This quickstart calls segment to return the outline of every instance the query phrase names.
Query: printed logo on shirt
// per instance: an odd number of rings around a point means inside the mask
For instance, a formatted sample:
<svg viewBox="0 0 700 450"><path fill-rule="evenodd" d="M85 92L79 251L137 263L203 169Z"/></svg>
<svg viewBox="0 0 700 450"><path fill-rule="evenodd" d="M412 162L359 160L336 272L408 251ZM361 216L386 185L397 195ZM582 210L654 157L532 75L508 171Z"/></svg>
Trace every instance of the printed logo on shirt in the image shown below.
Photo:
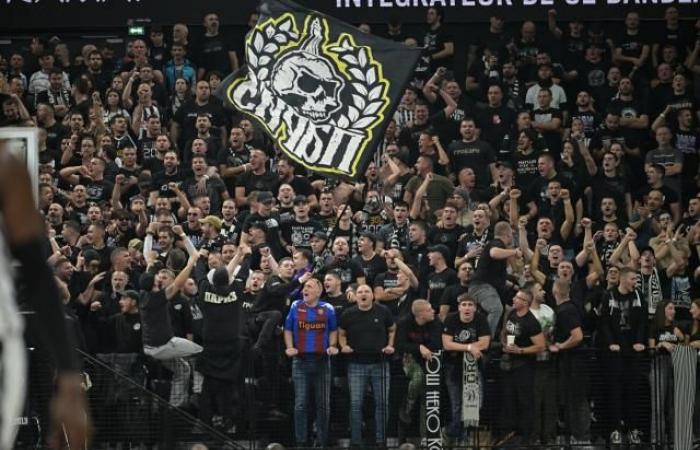
<svg viewBox="0 0 700 450"><path fill-rule="evenodd" d="M232 291L231 293L226 296L221 296L216 294L212 292L206 292L204 297L204 301L208 303L219 304L224 304L236 302L238 299L236 292Z"/></svg>

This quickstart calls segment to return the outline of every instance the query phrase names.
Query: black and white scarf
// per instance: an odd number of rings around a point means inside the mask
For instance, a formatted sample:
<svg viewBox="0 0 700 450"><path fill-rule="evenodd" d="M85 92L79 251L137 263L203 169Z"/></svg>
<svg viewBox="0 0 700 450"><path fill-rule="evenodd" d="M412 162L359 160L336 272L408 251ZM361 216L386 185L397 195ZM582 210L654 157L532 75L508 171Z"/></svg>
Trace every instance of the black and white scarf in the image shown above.
<svg viewBox="0 0 700 450"><path fill-rule="evenodd" d="M478 370L478 360L469 352L464 352L463 356L462 385L462 410L461 415L463 424L468 427L477 427L479 423L480 393L480 382Z"/></svg>
<svg viewBox="0 0 700 450"><path fill-rule="evenodd" d="M658 303L663 300L663 294L659 274L657 268L653 268L652 273L648 276L648 281L645 281L645 275L640 274L638 287L647 301L649 316L654 316Z"/></svg>

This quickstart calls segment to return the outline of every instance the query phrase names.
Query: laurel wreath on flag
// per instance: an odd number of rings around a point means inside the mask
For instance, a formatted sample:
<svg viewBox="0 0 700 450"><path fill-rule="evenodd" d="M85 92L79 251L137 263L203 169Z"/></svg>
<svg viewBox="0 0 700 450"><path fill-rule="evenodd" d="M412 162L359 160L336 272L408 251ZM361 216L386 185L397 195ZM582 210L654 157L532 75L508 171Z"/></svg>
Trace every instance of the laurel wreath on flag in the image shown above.
<svg viewBox="0 0 700 450"><path fill-rule="evenodd" d="M362 132L378 119L378 113L385 103L383 99L387 85L381 81L378 72L378 62L370 60L367 49L353 45L350 36L342 36L335 46L327 50L338 55L339 59L347 65L346 69L353 92L351 95L353 104L347 104L346 113L342 113L330 123L341 128L356 130ZM293 23L290 17L276 24L269 24L262 30L256 28L252 32L246 51L247 63L253 70L248 73L254 81L267 81L270 75L280 49L294 40L299 39L299 35L293 29Z"/></svg>
<svg viewBox="0 0 700 450"><path fill-rule="evenodd" d="M348 36L342 36L337 45L328 49L338 55L340 59L347 64L347 72L352 79L350 84L355 92L351 94L353 101L353 105L347 105L347 114L341 114L335 122L338 127L362 131L378 119L377 114L384 104L383 95L387 85L381 82L378 75L378 63L369 59L367 48L352 45Z"/></svg>
<svg viewBox="0 0 700 450"><path fill-rule="evenodd" d="M299 38L299 34L292 30L292 20L287 18L275 26L272 24L267 25L263 31L256 28L252 31L249 42L253 45L248 45L246 51L247 64L254 70L249 73L251 77L260 81L267 81L275 61L276 55L280 48L291 41Z"/></svg>

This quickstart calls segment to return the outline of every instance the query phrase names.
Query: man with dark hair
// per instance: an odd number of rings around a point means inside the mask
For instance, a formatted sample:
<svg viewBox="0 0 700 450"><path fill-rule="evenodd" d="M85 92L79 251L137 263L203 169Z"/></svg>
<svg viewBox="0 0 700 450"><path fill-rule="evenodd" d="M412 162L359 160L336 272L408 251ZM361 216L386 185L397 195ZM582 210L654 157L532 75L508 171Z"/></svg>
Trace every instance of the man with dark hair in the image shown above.
<svg viewBox="0 0 700 450"><path fill-rule="evenodd" d="M657 190L663 194L664 202L663 207L672 214L674 225L679 223L681 219L681 208L680 197L676 191L664 184L665 179L666 169L663 165L657 163L647 164L645 171L647 179L647 184L638 191L635 200L635 207L646 204L646 199L650 191Z"/></svg>
<svg viewBox="0 0 700 450"><path fill-rule="evenodd" d="M204 15L203 22L205 33L201 38L199 43L199 47L196 52L197 62L199 67L197 75L198 79L203 79L206 73L215 70L227 74L238 70L239 64L238 57L234 48L228 43L229 39L221 33L220 26L220 19L217 13L211 12Z"/></svg>
<svg viewBox="0 0 700 450"><path fill-rule="evenodd" d="M655 137L658 145L655 149L649 151L645 157L645 169L647 169L653 164L658 164L664 167L664 185L672 189L680 198L681 194L681 175L683 171L684 156L678 149L674 147L672 141L673 135L669 127L663 126L656 129ZM678 223L680 219L680 212L678 209L674 214L674 223Z"/></svg>
<svg viewBox="0 0 700 450"><path fill-rule="evenodd" d="M477 117L478 127L481 131L480 138L490 144L492 149L498 149L503 139L511 130L515 125L517 116L515 110L507 105L507 99L504 98L504 92L503 87L499 84L492 82L486 90L487 104L479 110Z"/></svg>
<svg viewBox="0 0 700 450"><path fill-rule="evenodd" d="M633 269L623 268L620 272L618 285L608 291L607 299L600 304L600 331L606 350L602 355L606 360L606 366L610 372L609 395L612 411L613 429L610 436L610 444L617 445L622 443L622 425L626 426L629 433L628 439L631 444L641 444L640 433L642 417L640 411L632 405L643 383L640 370L647 336L647 307L646 300L636 288L638 276Z"/></svg>
<svg viewBox="0 0 700 450"><path fill-rule="evenodd" d="M553 103L553 92L551 88L543 88L538 91L536 103L533 107L531 115L534 129L541 133L545 140L550 151L557 154L561 151L561 135L565 118L564 112Z"/></svg>
<svg viewBox="0 0 700 450"><path fill-rule="evenodd" d="M240 337L241 333L239 327L230 325L242 323L241 310L242 299L245 283L242 273L237 271L245 258L250 254L250 248L241 246L228 264L213 271L211 282L206 276L199 281L199 290L202 296L199 304L203 317L203 335L202 340L203 350L198 360L197 370L204 375L202 390L200 417L205 422L224 432L233 426L235 389L236 384L239 380Z"/></svg>
<svg viewBox="0 0 700 450"><path fill-rule="evenodd" d="M324 230L324 227L317 221L310 217L310 203L307 197L303 195L297 195L294 199L294 218L281 224L281 235L286 245L287 250L291 255L294 249L302 249L311 250L311 245L310 241L312 235L316 232Z"/></svg>
<svg viewBox="0 0 700 450"><path fill-rule="evenodd" d="M534 394L535 355L545 350L546 346L541 326L530 310L530 306L533 300L530 287L526 286L518 291L514 297L512 309L504 319L504 323L501 333L501 343L503 347L505 368L504 393L505 400L504 411L508 412L504 415L506 430L511 432L499 443L517 444L510 439L513 439L527 445L533 430L532 418L530 414L535 401Z"/></svg>
<svg viewBox="0 0 700 450"><path fill-rule="evenodd" d="M408 236L409 222L408 218L409 206L406 202L402 200L394 201L393 210L393 220L389 223L382 226L379 230L377 236L377 249L400 248L405 248L408 244L409 240Z"/></svg>
<svg viewBox="0 0 700 450"><path fill-rule="evenodd" d="M519 258L523 256L520 249L511 247L513 243L513 230L508 222L498 222L494 228L494 239L485 246L478 265L470 283L469 295L476 300L481 308L486 312L492 336L496 335L497 327L503 311L501 296L505 289L507 259L514 257Z"/></svg>
<svg viewBox="0 0 700 450"><path fill-rule="evenodd" d="M34 107L40 103L45 103L53 106L57 117L62 119L73 106L72 98L70 90L65 88L63 82L65 73L59 68L54 68L49 71L49 84L48 89L40 92L35 96Z"/></svg>
<svg viewBox="0 0 700 450"><path fill-rule="evenodd" d="M465 118L460 123L459 129L461 137L461 141L454 141L449 145L447 150L449 155L452 172L457 175L461 169L465 167L469 167L473 169L476 175L477 187L484 188L490 184L491 180L496 179L495 157L493 149L489 143L480 139L476 132L476 124L473 118Z"/></svg>
<svg viewBox="0 0 700 450"><path fill-rule="evenodd" d="M217 130L217 134L224 143L226 135L225 125L226 115L220 102L218 102L212 97L211 89L207 81L201 80L195 85L195 96L179 108L173 119L171 126L171 138L177 144L178 148L184 148L185 143L190 141L196 137L197 131L195 125L197 117L199 113L204 113L209 116L213 128Z"/></svg>
<svg viewBox="0 0 700 450"><path fill-rule="evenodd" d="M455 299L459 310L446 316L442 331L442 344L445 351L446 382L450 399L450 424L447 429L447 434L450 439L461 441L465 437L463 423L473 427L479 420L478 412L483 402L484 389L482 356L488 349L491 339L491 333L485 317L477 311L477 302L466 294L462 294Z"/></svg>
<svg viewBox="0 0 700 450"><path fill-rule="evenodd" d="M197 76L196 70L193 64L186 58L187 52L187 48L182 44L177 42L173 42L170 49L170 53L172 57L164 66L163 71L166 89L169 94L175 93L175 82L177 78L184 78L187 82L190 88L196 84Z"/></svg>
<svg viewBox="0 0 700 450"><path fill-rule="evenodd" d="M381 273L385 272L387 268L386 264L382 257L377 254L377 238L373 233L362 232L358 240L358 255L351 259L361 267L364 273L367 285L373 286L375 278Z"/></svg>
<svg viewBox="0 0 700 450"><path fill-rule="evenodd" d="M439 67L445 67L451 69L454 52L454 41L452 36L443 28L444 10L437 6L433 6L427 9L426 21L428 28L423 37L422 44L424 51L415 70L417 78L424 81L428 79L433 72Z"/></svg>
<svg viewBox="0 0 700 450"><path fill-rule="evenodd" d="M273 194L277 194L281 184L289 184L297 195L301 195L306 196L310 208L314 208L317 206L318 202L315 192L310 183L307 177L297 174L297 164L288 158L283 156L277 160L277 174L279 179L277 184L273 190Z"/></svg>
<svg viewBox="0 0 700 450"><path fill-rule="evenodd" d="M385 446L388 407L389 385L389 358L394 352L394 341L396 326L389 310L382 305L375 302L371 286L364 284L357 287L356 295L356 305L344 311L339 321L339 344L342 354L346 356L348 363L348 376L350 392L350 407L351 445L362 446L363 401L365 396L367 383L371 383L375 406L375 441L378 446Z"/></svg>

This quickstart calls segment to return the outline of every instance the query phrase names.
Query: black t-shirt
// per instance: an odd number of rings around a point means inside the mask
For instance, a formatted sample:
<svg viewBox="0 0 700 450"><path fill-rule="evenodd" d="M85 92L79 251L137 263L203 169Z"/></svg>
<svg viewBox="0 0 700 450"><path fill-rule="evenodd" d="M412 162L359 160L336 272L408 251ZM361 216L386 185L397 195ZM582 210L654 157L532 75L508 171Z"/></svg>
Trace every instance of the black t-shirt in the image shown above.
<svg viewBox="0 0 700 450"><path fill-rule="evenodd" d="M203 341L205 349L210 346L220 349L228 343L235 342L240 338L241 324L242 299L245 288L244 284L237 279L228 287L226 295L217 294L209 282L205 277L200 284L200 290L201 296L199 304L203 317Z"/></svg>
<svg viewBox="0 0 700 450"><path fill-rule="evenodd" d="M179 294L169 301L170 315L173 332L175 336L183 338L192 333L192 316L190 307L188 301Z"/></svg>
<svg viewBox="0 0 700 450"><path fill-rule="evenodd" d="M458 241L457 256L463 257L470 251L478 246L484 247L489 241L493 239L492 230L487 228L481 235L477 234L473 225L466 226L464 237ZM480 258L475 258L474 267L477 267Z"/></svg>
<svg viewBox="0 0 700 450"><path fill-rule="evenodd" d="M506 274L507 259L493 259L490 255L490 248L497 248L506 249L505 244L499 239L494 239L487 244L483 251L477 268L472 278L472 282L489 284L500 292L505 288Z"/></svg>
<svg viewBox="0 0 700 450"><path fill-rule="evenodd" d="M575 203L577 194L574 190L574 186L570 184L568 179L564 178L559 174L557 174L553 177L548 179L542 176L537 176L529 186L527 194L527 201L535 201L539 205L550 202L547 196L547 190L549 182L555 180L560 182L562 188L570 191L572 203Z"/></svg>
<svg viewBox="0 0 700 450"><path fill-rule="evenodd" d="M574 304L570 300L559 305L556 310L556 318L553 333L554 343L562 343L569 339L572 330L578 328L582 328L582 321L581 310Z"/></svg>
<svg viewBox="0 0 700 450"><path fill-rule="evenodd" d="M639 99L625 100L619 98L611 101L608 109L618 114L621 118L634 119L647 114L647 107L645 103ZM647 139L648 130L644 129L638 129L623 127L621 127L622 134L625 138L629 146L635 147Z"/></svg>
<svg viewBox="0 0 700 450"><path fill-rule="evenodd" d="M357 282L358 277L364 277L364 273L359 265L354 261L346 259L338 259L336 258L324 267L324 273L335 272L340 276L342 289L344 292L350 284Z"/></svg>
<svg viewBox="0 0 700 450"><path fill-rule="evenodd" d="M653 190L659 191L663 194L664 198L664 202L662 206L663 209L670 210L670 204L679 203L680 199L677 193L672 189L665 185L663 185L657 189L652 187L648 185L646 185L640 189L639 189L635 197L640 203L645 204L649 193Z"/></svg>
<svg viewBox="0 0 700 450"><path fill-rule="evenodd" d="M472 98L462 95L456 100L457 106L454 111L450 116L446 116L444 110L446 106L445 101L438 97L433 109L436 112L431 116L430 121L442 142L451 142L452 140L459 139L459 127L462 120L467 117L472 115L475 107Z"/></svg>
<svg viewBox="0 0 700 450"><path fill-rule="evenodd" d="M430 302L434 310L438 311L444 292L448 286L455 284L459 282L455 271L451 268L447 268L441 272L431 272L428 277L427 290L427 298Z"/></svg>
<svg viewBox="0 0 700 450"><path fill-rule="evenodd" d="M490 144L482 140L478 140L468 143L462 140L458 141L453 141L448 147L447 152L449 156L453 173L458 173L463 167L470 167L475 171L477 187L484 188L488 186L491 181L491 177L489 165L495 162L495 157L493 149Z"/></svg>
<svg viewBox="0 0 700 450"><path fill-rule="evenodd" d="M198 114L203 113L208 116L212 124L212 135L220 127L226 125L226 116L221 104L211 98L206 104L202 105L197 104L196 99L192 99L179 108L173 119L181 128L181 133L177 143L180 148L184 148L184 144L194 139L197 135L197 131L195 127L196 119Z"/></svg>
<svg viewBox="0 0 700 450"><path fill-rule="evenodd" d="M164 289L156 292L146 292L142 297L140 303L140 307L142 326L142 336L144 346L157 347L164 345L174 336L170 314L170 310Z"/></svg>
<svg viewBox="0 0 700 450"><path fill-rule="evenodd" d="M529 347L533 345L532 337L542 333L542 329L538 321L529 309L525 315L519 316L514 309L508 316L504 325L506 331L506 335L510 335L515 336L515 345L521 348ZM519 360L524 362L529 360L534 361L536 355L520 354L511 354L510 356L513 361Z"/></svg>
<svg viewBox="0 0 700 450"><path fill-rule="evenodd" d="M243 224L243 232L248 233L251 225L256 222L261 222L265 224L267 228L266 237L266 242L270 247L272 253L275 258L278 259L283 256L284 252L283 252L280 240L280 221L279 217L274 215L266 217L261 216L258 212L247 216Z"/></svg>
<svg viewBox="0 0 700 450"><path fill-rule="evenodd" d="M689 181L697 175L700 163L700 133L690 130L686 131L679 129L674 130L675 138L675 146L683 155L682 177ZM692 195L692 191L691 193L683 193L687 195Z"/></svg>
<svg viewBox="0 0 700 450"><path fill-rule="evenodd" d="M384 289L394 288L398 286L397 274L388 271L379 274L375 277L373 287L381 287ZM394 316L396 316L399 299L388 301L383 301L382 304L386 306L391 311Z"/></svg>
<svg viewBox="0 0 700 450"><path fill-rule="evenodd" d="M652 327L650 334L650 338L655 340L658 351L664 354L668 354L668 351L664 348L659 347L659 343L665 342L676 345L681 343L681 339L674 333L675 325L666 325L660 328Z"/></svg>
<svg viewBox="0 0 700 450"><path fill-rule="evenodd" d="M443 325L442 334L451 336L453 342L461 344L469 344L477 342L480 337L486 336L490 336L491 332L486 319L481 313L475 312L473 319L467 323L463 322L460 318L459 313L454 313L450 314L446 317ZM462 352L447 351L445 360L446 364L459 367L461 372L462 362Z"/></svg>
<svg viewBox="0 0 700 450"><path fill-rule="evenodd" d="M555 119L559 119L561 122L560 130L563 128L563 116L561 110L549 107L544 109L538 108L533 110L531 114L533 122L540 123L550 122ZM542 131L542 135L547 143L547 146L554 155L558 155L559 151L561 148L561 133L558 131Z"/></svg>
<svg viewBox="0 0 700 450"><path fill-rule="evenodd" d="M279 188L281 184L289 184L293 189L295 194L300 195L309 196L314 194L314 190L308 178L304 177L300 175L295 175L293 179L290 182L278 181L275 186L272 192L276 197L279 192Z"/></svg>
<svg viewBox="0 0 700 450"><path fill-rule="evenodd" d="M517 185L525 187L530 186L535 178L539 176L538 164L538 160L541 153L537 151L533 151L532 153L526 155L517 151L513 153L512 162L515 172Z"/></svg>
<svg viewBox="0 0 700 450"><path fill-rule="evenodd" d="M416 68L416 74L428 71L423 79L427 79L441 66L452 69L452 57L435 60L432 59L432 55L443 50L446 43L453 43L454 39L448 31L446 31L444 25L435 30L428 29L423 38L423 44L424 50Z"/></svg>
<svg viewBox="0 0 700 450"><path fill-rule="evenodd" d="M198 63L198 67L204 69L208 72L215 70L221 72L225 76L231 72L231 66L228 51L235 51L227 43L227 38L220 32L214 36L203 35L200 39L199 45L196 56Z"/></svg>
<svg viewBox="0 0 700 450"><path fill-rule="evenodd" d="M611 197L615 199L618 212L624 212L626 203L625 198L625 194L630 192L630 188L627 180L621 176L608 177L601 171L593 178L591 185L593 192L593 205L596 211L598 211L603 197Z"/></svg>
<svg viewBox="0 0 700 450"><path fill-rule="evenodd" d="M47 133L46 145L49 150L56 151L60 149L61 140L70 133L70 129L62 124L57 122L50 127L44 127Z"/></svg>
<svg viewBox="0 0 700 450"><path fill-rule="evenodd" d="M429 242L433 245L443 244L447 246L450 251L450 259L446 262L448 266L452 268L458 245L459 238L466 232L465 228L459 225L457 225L450 229L444 227L440 228L436 227L431 229L429 233Z"/></svg>
<svg viewBox="0 0 700 450"><path fill-rule="evenodd" d="M352 260L362 268L367 284L373 286L378 275L384 273L387 269L386 263L384 259L375 253L370 260L366 260L360 255L355 256Z"/></svg>
<svg viewBox="0 0 700 450"><path fill-rule="evenodd" d="M288 221L281 224L281 234L286 243L295 247L296 248L304 248L310 250L311 248L310 239L315 232L324 231L324 228L318 221L311 219L304 222L300 222L295 219Z"/></svg>
<svg viewBox="0 0 700 450"><path fill-rule="evenodd" d="M251 171L245 173L237 177L235 185L237 187L244 187L246 196L255 191L272 191L278 181L276 175L271 172L266 170L263 174L259 175L256 174Z"/></svg>
<svg viewBox="0 0 700 450"><path fill-rule="evenodd" d="M176 197L176 195L168 186L171 182L175 183L179 186L182 184L183 180L191 176L192 174L191 170L187 169L178 169L173 174L169 174L164 171L155 174L152 179L152 190L155 190L159 192L161 196L172 198Z"/></svg>
<svg viewBox="0 0 700 450"><path fill-rule="evenodd" d="M362 311L356 306L351 307L343 312L340 318L339 327L346 331L348 344L354 351L349 356L350 361L358 363L375 363L381 361L382 355L381 351L388 343L388 329L394 325L394 321L390 312L386 307L380 304L374 304L369 311Z"/></svg>
<svg viewBox="0 0 700 450"><path fill-rule="evenodd" d="M200 299L199 304L203 317L202 341L204 349L199 358L197 368L201 373L221 379L233 379L237 373L236 368L238 362L239 342L242 328L242 301L244 286L243 281L236 279L221 296L214 292L212 286L205 278L200 284Z"/></svg>
<svg viewBox="0 0 700 450"><path fill-rule="evenodd" d="M104 179L99 181L95 181L89 178L80 177L80 184L84 185L86 189L86 193L88 201L97 202L110 199L114 185L112 182Z"/></svg>
<svg viewBox="0 0 700 450"><path fill-rule="evenodd" d="M457 311L458 307L458 300L459 296L468 292L468 286L464 286L459 281L457 284L453 284L448 286L444 291L442 297L440 301L440 306L449 306L449 312L452 313Z"/></svg>
<svg viewBox="0 0 700 450"><path fill-rule="evenodd" d="M489 143L492 148L498 148L504 138L512 129L516 123L517 115L513 109L503 106L494 108L487 106L479 111L477 115L478 124L481 131L480 138Z"/></svg>
<svg viewBox="0 0 700 450"><path fill-rule="evenodd" d="M644 46L649 44L648 36L640 30L634 35L629 35L626 29L619 38L615 42L615 47L620 48L623 56L637 58L641 56ZM627 72L633 68L632 64L624 62L620 64L623 71L623 75L629 73Z"/></svg>

